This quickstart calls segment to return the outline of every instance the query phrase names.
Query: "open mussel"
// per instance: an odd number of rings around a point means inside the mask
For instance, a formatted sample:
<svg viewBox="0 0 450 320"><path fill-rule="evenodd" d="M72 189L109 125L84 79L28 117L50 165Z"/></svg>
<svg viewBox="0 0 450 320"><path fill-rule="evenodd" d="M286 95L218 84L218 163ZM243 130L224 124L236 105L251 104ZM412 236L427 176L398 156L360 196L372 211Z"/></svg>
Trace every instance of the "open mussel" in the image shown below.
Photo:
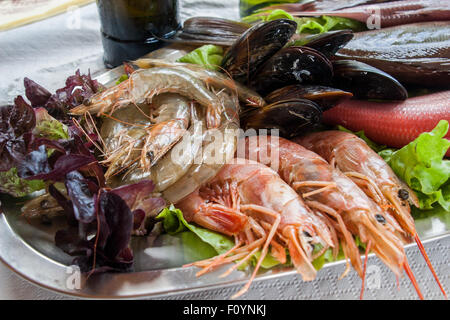
<svg viewBox="0 0 450 320"><path fill-rule="evenodd" d="M389 74L376 68L361 62L353 60L342 60L333 62L334 72L335 72L333 85L341 89L352 92L355 97L361 99L394 100L404 100L408 98L408 93L401 83Z"/></svg>
<svg viewBox="0 0 450 320"><path fill-rule="evenodd" d="M331 62L321 53L314 49L306 47L299 47L293 46L284 48L267 60L251 80L250 85L254 89L261 94L266 94L275 89L292 84L318 84L325 85L330 83L333 76L333 68Z"/></svg>
<svg viewBox="0 0 450 320"><path fill-rule="evenodd" d="M302 99L291 99L278 102L259 108L249 108L243 111L240 116L241 126L245 129L279 129L280 135L288 138L292 138L313 128L321 122L322 111L318 105L310 100Z"/></svg>
<svg viewBox="0 0 450 320"><path fill-rule="evenodd" d="M342 48L353 38L353 34L352 30L338 30L336 31L331 31L324 33L316 35L311 35L304 38L300 40L295 41L293 45L299 45L304 46L315 49L323 54L328 58L332 57Z"/></svg>
<svg viewBox="0 0 450 320"><path fill-rule="evenodd" d="M268 104L291 99L305 99L313 101L320 107L323 112L331 108L345 100L351 98L354 94L342 90L324 86L314 85L300 85L290 85L276 90L267 95L264 99Z"/></svg>
<svg viewBox="0 0 450 320"><path fill-rule="evenodd" d="M297 27L296 22L286 19L279 19L273 21L260 23L247 30L227 51L223 59L222 66L234 79L246 84L248 80L265 61L272 56L284 46L295 32Z"/></svg>

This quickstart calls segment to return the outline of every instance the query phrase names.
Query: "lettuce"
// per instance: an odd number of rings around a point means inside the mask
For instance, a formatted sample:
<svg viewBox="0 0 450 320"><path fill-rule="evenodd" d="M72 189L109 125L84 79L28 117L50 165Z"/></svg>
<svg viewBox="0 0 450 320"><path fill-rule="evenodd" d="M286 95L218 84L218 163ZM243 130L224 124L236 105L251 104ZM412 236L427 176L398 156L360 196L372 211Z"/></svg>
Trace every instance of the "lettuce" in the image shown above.
<svg viewBox="0 0 450 320"><path fill-rule="evenodd" d="M334 30L349 29L356 31L366 30L364 24L358 21L348 18L327 16L315 17L294 17L289 13L281 9L276 9L274 10L261 10L256 13L243 18L242 21L248 23L253 23L261 21L272 21L278 19L288 19L297 22L297 34L306 33L322 33Z"/></svg>
<svg viewBox="0 0 450 320"><path fill-rule="evenodd" d="M171 235L180 236L184 247L185 255L193 261L207 259L226 252L234 246L234 242L231 238L213 231L190 224L184 219L182 211L172 205L164 210L155 218L162 221L164 230ZM332 255L332 250L328 249L324 254L313 261L314 267L318 270L322 268L325 263L329 262L336 261ZM278 260L269 254L268 254L260 264L263 269L270 269L281 264ZM242 265L239 269L244 269L250 264L255 266L258 259L262 251L257 251L249 262ZM342 250L337 259L345 259ZM284 266L291 266L288 254L288 261ZM321 250L321 246L316 246L315 251Z"/></svg>
<svg viewBox="0 0 450 320"><path fill-rule="evenodd" d="M33 192L41 190L45 188L45 183L41 180L26 180L19 177L17 172L17 168L13 167L8 171L4 172L0 172L0 192L4 193L8 193L14 197L23 197Z"/></svg>
<svg viewBox="0 0 450 320"><path fill-rule="evenodd" d="M216 254L220 254L224 253L230 249L234 246L234 242L228 237L213 231L202 228L189 223L184 219L182 211L178 209L177 210L172 204L169 208L165 208L156 218L162 220L164 229L166 232L172 235L188 230L196 235L202 242L206 243L216 251Z"/></svg>
<svg viewBox="0 0 450 320"><path fill-rule="evenodd" d="M450 145L450 141L445 138L449 128L449 123L445 120L441 120L435 128L430 133L423 133L415 140L399 150L393 152L389 155L388 162L396 174L410 186L417 193L420 203L421 209L432 209L434 204L438 204L447 211L450 211L450 161L443 159Z"/></svg>
<svg viewBox="0 0 450 320"><path fill-rule="evenodd" d="M127 74L123 74L116 82L115 84L117 85L121 83L126 80L128 80L128 76Z"/></svg>
<svg viewBox="0 0 450 320"><path fill-rule="evenodd" d="M178 62L197 64L211 70L219 70L223 57L223 51L222 47L214 45L205 45L198 48L187 54L179 59L178 58Z"/></svg>

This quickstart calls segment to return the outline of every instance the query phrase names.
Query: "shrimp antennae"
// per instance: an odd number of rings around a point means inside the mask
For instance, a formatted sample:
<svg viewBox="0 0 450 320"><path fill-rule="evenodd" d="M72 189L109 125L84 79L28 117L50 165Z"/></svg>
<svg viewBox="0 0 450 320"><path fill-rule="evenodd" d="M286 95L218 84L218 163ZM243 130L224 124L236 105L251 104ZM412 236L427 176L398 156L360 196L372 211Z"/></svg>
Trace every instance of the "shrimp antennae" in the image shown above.
<svg viewBox="0 0 450 320"><path fill-rule="evenodd" d="M424 258L429 268L432 273L434 278L438 285L441 291L445 298L446 299L448 299L446 292L437 275L426 252L424 247L417 233L416 234L414 238L418 246L419 250Z"/></svg>
<svg viewBox="0 0 450 320"><path fill-rule="evenodd" d="M370 240L367 244L366 250L365 253L365 258L363 270L362 279L362 284L360 296L360 300L362 300L364 295L365 286L365 282L367 267L368 255L370 250L371 244Z"/></svg>
<svg viewBox="0 0 450 320"><path fill-rule="evenodd" d="M404 264L404 269L406 273L410 279L418 295L421 300L424 300L424 298L419 287L417 282L409 265L407 261L405 261Z"/></svg>

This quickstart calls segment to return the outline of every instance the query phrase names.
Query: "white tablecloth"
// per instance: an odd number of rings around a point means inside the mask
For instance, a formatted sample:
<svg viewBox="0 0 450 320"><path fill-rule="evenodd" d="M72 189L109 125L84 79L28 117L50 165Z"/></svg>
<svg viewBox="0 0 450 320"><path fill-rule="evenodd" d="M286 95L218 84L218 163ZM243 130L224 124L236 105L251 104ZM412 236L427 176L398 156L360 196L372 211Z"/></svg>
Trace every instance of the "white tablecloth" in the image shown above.
<svg viewBox="0 0 450 320"><path fill-rule="evenodd" d="M61 87L64 80L78 68L83 72L91 71L94 75L105 71L102 61L102 48L99 30L100 26L95 5L89 5L79 10L64 14L39 22L8 31L0 34L0 103L10 102L18 94L23 94L23 77L27 76L51 90ZM255 282L243 299L358 299L361 281L353 271L345 279L338 281L339 276L343 271L344 265L323 269L314 282L303 283L298 276L286 276L274 280ZM370 258L368 271L373 271L374 284L366 289L365 299L416 299L417 297L409 281L403 277L400 282L400 289L397 289L395 276L375 258ZM37 287L20 278L0 263L0 299L59 299L67 297ZM187 16L199 15L220 16L232 19L238 18L237 0L217 1L181 0L181 15L184 20ZM426 245L432 260L445 286L450 289L450 237ZM426 298L433 299L442 298L416 247L411 247L408 251L409 260ZM232 287L176 296L170 298L201 299L228 299L238 288Z"/></svg>

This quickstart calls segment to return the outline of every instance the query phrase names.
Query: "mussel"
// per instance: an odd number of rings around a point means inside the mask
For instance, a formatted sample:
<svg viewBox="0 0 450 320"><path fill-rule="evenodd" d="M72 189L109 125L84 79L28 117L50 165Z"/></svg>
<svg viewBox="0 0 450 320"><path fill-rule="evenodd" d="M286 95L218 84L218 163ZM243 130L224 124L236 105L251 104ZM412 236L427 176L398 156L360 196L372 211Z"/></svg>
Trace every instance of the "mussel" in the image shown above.
<svg viewBox="0 0 450 320"><path fill-rule="evenodd" d="M342 90L324 86L314 85L291 85L276 90L267 95L264 99L268 104L291 99L298 99L298 98L310 100L316 103L320 107L323 112L331 108L345 100L351 98L354 94Z"/></svg>
<svg viewBox="0 0 450 320"><path fill-rule="evenodd" d="M322 115L322 111L316 103L306 99L291 99L279 102L278 102L259 108L249 108L243 111L240 116L241 126L245 129L279 129L281 136L288 138L294 137L314 127L320 123Z"/></svg>
<svg viewBox="0 0 450 320"><path fill-rule="evenodd" d="M329 84L333 76L333 68L331 62L321 53L314 49L306 47L299 47L294 46L281 49L281 50L264 63L251 80L250 85L254 89L261 94L265 94L275 89L288 85L297 83L306 84L320 84L324 85Z"/></svg>
<svg viewBox="0 0 450 320"><path fill-rule="evenodd" d="M407 99L408 95L407 91L399 81L383 71L361 62L352 60L333 61L334 72L335 72L333 85L341 89L352 92L355 97L361 99L395 100L403 100Z"/></svg>
<svg viewBox="0 0 450 320"><path fill-rule="evenodd" d="M335 31L331 31L317 35L311 35L304 38L300 40L295 41L293 45L300 45L315 49L323 54L328 58L332 57L352 39L354 35L351 30L339 30Z"/></svg>
<svg viewBox="0 0 450 320"><path fill-rule="evenodd" d="M264 62L284 46L295 32L297 27L297 23L291 20L285 19L279 19L273 21L257 24L246 31L227 51L223 59L222 66L234 79L243 83L247 83L249 79Z"/></svg>
<svg viewBox="0 0 450 320"><path fill-rule="evenodd" d="M185 39L203 40L212 42L219 41L235 41L242 34L251 27L248 23L241 22L219 18L209 17L193 17L185 21L183 25L183 32L178 36Z"/></svg>

